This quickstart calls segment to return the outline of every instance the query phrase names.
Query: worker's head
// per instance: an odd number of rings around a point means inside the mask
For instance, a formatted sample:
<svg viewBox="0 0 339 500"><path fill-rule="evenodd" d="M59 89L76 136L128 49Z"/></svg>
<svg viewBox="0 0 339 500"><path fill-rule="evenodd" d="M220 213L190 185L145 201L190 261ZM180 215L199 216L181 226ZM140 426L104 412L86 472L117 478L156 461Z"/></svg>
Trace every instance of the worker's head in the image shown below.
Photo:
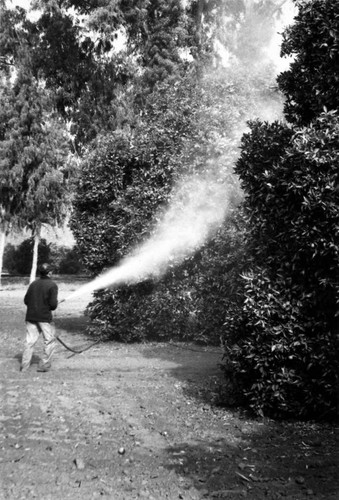
<svg viewBox="0 0 339 500"><path fill-rule="evenodd" d="M40 277L41 276L47 276L51 271L50 265L48 263L44 263L40 265L38 270L39 270Z"/></svg>

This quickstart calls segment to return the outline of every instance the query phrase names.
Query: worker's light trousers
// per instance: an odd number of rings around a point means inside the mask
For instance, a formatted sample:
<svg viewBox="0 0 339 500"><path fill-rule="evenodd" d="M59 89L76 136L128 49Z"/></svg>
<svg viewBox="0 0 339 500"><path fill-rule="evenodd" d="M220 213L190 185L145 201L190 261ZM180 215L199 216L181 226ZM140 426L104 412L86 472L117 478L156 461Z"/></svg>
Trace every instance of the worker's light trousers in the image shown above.
<svg viewBox="0 0 339 500"><path fill-rule="evenodd" d="M44 353L41 362L41 366L50 367L52 357L56 344L55 331L55 327L53 323L41 322L32 322L26 321L26 327L27 331L26 340L26 346L23 353L22 357L21 368L24 370L28 368L31 362L32 357L35 345L39 337L39 334L42 333L44 344Z"/></svg>

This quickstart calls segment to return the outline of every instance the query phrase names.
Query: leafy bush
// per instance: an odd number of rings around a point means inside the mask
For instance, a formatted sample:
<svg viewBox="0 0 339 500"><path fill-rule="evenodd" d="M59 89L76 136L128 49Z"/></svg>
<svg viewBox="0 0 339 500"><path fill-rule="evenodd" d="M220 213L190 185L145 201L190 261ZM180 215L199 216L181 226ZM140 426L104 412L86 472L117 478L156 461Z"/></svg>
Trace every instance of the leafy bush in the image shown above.
<svg viewBox="0 0 339 500"><path fill-rule="evenodd" d="M138 142L134 139L117 133L113 138L104 138L98 144L94 152L88 156L83 165L82 178L79 184L75 204L76 210L73 215L71 225L81 254L85 265L90 272L97 274L104 268L117 262L139 241L148 235L150 230L151 219L156 207L166 198L168 188L160 186L157 191L158 184L165 182L166 171L159 172L154 164L155 147L152 143L146 144L142 136ZM169 168L168 175L172 174Z"/></svg>
<svg viewBox="0 0 339 500"><path fill-rule="evenodd" d="M176 288L174 293L161 282L156 284L150 281L141 283L132 287L121 287L117 290L109 292L103 291L97 293L97 299L89 307L88 312L93 321L90 331L94 333L100 333L108 338L127 342L142 341L153 339L162 340L173 338L182 339L187 331L186 324L189 317L189 312L184 294L180 295L180 291Z"/></svg>
<svg viewBox="0 0 339 500"><path fill-rule="evenodd" d="M225 339L225 373L244 401L258 413L277 416L330 417L336 412L336 401L339 396L338 347L338 278L339 250L337 241L339 212L337 200L339 144L338 93L338 60L339 54L338 35L339 5L335 0L298 1L299 12L292 27L285 32L282 54L295 54L295 59L289 70L278 77L279 86L286 96L285 114L295 128L290 128L283 124L251 123L251 133L243 136L241 156L236 168L245 191L244 207L248 223L247 238L248 257L243 275L244 291L242 303L237 303L226 315L226 329L235 341L231 344Z"/></svg>
<svg viewBox="0 0 339 500"><path fill-rule="evenodd" d="M16 271L15 266L16 268L16 249L15 245L9 243L5 246L3 258L3 263L4 269L8 271L10 274L14 274Z"/></svg>
<svg viewBox="0 0 339 500"><path fill-rule="evenodd" d="M88 314L92 321L91 332L95 335L99 334L111 339L129 342L153 339L162 340L174 339L179 340L188 340L210 345L220 345L220 336L224 328L224 310L232 305L239 281L238 273L242 265L241 250L242 241L235 228L230 229L231 224L229 220L219 231L214 240L208 243L193 256L186 258L181 266L170 267L165 276L158 280L149 280L133 286L124 286L114 290L105 290L96 293L96 298L88 308Z"/></svg>
<svg viewBox="0 0 339 500"><path fill-rule="evenodd" d="M116 133L113 137L101 139L84 162L76 196L72 227L85 265L94 274L115 265L139 243L145 241L152 234L159 212L170 203L173 187L179 177L196 173L207 176L218 166L231 213L239 199L239 189L233 175L233 159L237 153L237 141L230 134L245 106L245 95L236 96L228 82L207 80L203 87L188 79L175 85L163 85L150 96L140 124L130 133ZM99 292L89 310L89 315L96 325L95 329L115 338L130 340L150 338L191 338L218 343L223 322L222 307L224 296L218 294L218 286L214 285L215 280L221 280L218 274L238 243L234 224L229 218L213 243L209 243L194 256L186 259L182 265L174 269L170 268L161 282L154 281L151 294L145 294L142 285L119 290ZM208 91L213 82L216 94ZM215 262L209 265L209 254ZM216 102L224 103L214 109ZM222 263L217 264L219 253Z"/></svg>
<svg viewBox="0 0 339 500"><path fill-rule="evenodd" d="M83 271L83 267L80 255L76 248L72 248L67 251L65 255L61 260L59 264L58 271L59 274L78 274Z"/></svg>
<svg viewBox="0 0 339 500"><path fill-rule="evenodd" d="M246 281L243 304L240 313L243 326L242 336L233 346L225 345L228 356L225 370L234 369L234 380L243 391L251 407L258 412L276 415L327 416L335 410L338 350L336 345L338 297L337 273L339 262L339 249L336 235L338 230L339 210L336 202L338 178L337 159L339 155L339 120L335 112L322 114L310 127L297 130L288 142L290 131L277 128L276 124L252 124L252 133L243 137L243 152L236 168L248 193L246 204L249 224L248 241L254 262L261 264L243 277ZM279 155L272 155L272 147L277 148Z"/></svg>
<svg viewBox="0 0 339 500"><path fill-rule="evenodd" d="M242 315L247 333L235 344L231 346L226 345L226 357L225 370L232 373L238 390L242 391L242 397L257 414L284 417L323 417L333 414L336 398L336 375L335 371L337 360L334 338L329 330L317 331L312 324L312 317L304 310L313 306L312 301L307 297L298 295L297 290L291 290L284 279L280 277L269 277L266 270L256 269L245 277L245 299Z"/></svg>
<svg viewBox="0 0 339 500"><path fill-rule="evenodd" d="M206 343L219 344L226 336L230 344L237 336L237 328L231 328L230 319L232 312L237 309L242 296L243 284L240 275L247 261L247 250L245 242L245 220L240 210L236 210L232 216L228 218L212 240L205 245L198 254L195 268L189 270L191 288L194 292L193 296L196 302L196 333L195 338ZM225 313L228 317L228 321L225 325Z"/></svg>
<svg viewBox="0 0 339 500"><path fill-rule="evenodd" d="M133 287L127 292L118 290L98 294L89 310L90 317L97 323L96 330L105 329L113 338L142 339L155 335L198 340L218 344L224 321L224 307L231 307L230 295L240 283L235 269L241 268L243 256L243 228L238 229L240 218L236 209L242 194L233 172L234 161L238 154L238 138L239 122L244 123L250 109L257 110L261 108L263 98L272 93L268 86L272 79L269 70L259 82L237 68L224 74L212 72L204 78L192 73L178 81L159 84L147 98L147 102L132 131L120 132L109 138L102 138L84 161L75 201L72 226L85 266L95 275L107 267L114 266L139 243L146 240L156 225L159 212L170 203L178 179L197 174L206 178L217 177L224 191L224 197L229 203L229 215L213 240L207 244L194 256L186 259L179 269L170 268L161 282L154 282L152 293L144 297L141 288ZM132 318L138 318L138 334L129 335L131 331L137 331ZM110 295L114 304L113 313Z"/></svg>

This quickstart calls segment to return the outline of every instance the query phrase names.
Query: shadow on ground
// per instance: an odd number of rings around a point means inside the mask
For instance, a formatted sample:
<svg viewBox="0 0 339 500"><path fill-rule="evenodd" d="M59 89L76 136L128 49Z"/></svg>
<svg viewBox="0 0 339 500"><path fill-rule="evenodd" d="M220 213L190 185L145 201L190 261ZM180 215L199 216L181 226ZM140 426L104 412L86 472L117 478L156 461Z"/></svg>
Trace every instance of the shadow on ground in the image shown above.
<svg viewBox="0 0 339 500"><path fill-rule="evenodd" d="M193 344L167 343L151 344L147 344L142 351L143 356L147 358L155 358L175 363L176 366L167 370L170 375L181 383L184 394L189 398L192 398L204 404L215 404L220 398L220 389L225 383L225 378L220 366L222 359L222 351L216 347L201 347Z"/></svg>
<svg viewBox="0 0 339 500"><path fill-rule="evenodd" d="M337 498L339 484L337 472L339 461L336 434L337 429L331 425L297 422L279 422L271 420L258 420L241 415L235 410L230 411L217 405L219 388L225 381L219 365L222 359L222 353L216 348L201 348L191 345L152 344L144 347L142 354L147 358L154 358L175 362L176 366L167 370L169 374L180 382L185 396L195 400L200 407L195 416L195 432L200 429L201 440L193 444L189 439L166 449L168 456L166 467L180 475L201 492L202 497L215 498L240 498L245 496L254 500L285 498L299 500L304 497L331 500ZM207 415L213 427L213 420L224 420L224 433L219 433L213 442L203 434ZM206 413L202 419L200 411Z"/></svg>
<svg viewBox="0 0 339 500"><path fill-rule="evenodd" d="M239 426L241 437L237 446L233 445L226 438L208 442L202 440L194 445L183 442L167 448L168 458L166 467L187 479L207 498L240 498L245 496L255 500L285 498L299 500L304 497L331 500L337 498L339 485L337 472L338 458L332 429L306 426L302 424L278 424L274 422L265 426L242 421Z"/></svg>
<svg viewBox="0 0 339 500"><path fill-rule="evenodd" d="M86 330L88 323L87 317L77 315L75 316L69 315L65 316L55 316L54 321L56 329L57 334L62 331L66 331L71 334L74 333L84 335L86 335Z"/></svg>

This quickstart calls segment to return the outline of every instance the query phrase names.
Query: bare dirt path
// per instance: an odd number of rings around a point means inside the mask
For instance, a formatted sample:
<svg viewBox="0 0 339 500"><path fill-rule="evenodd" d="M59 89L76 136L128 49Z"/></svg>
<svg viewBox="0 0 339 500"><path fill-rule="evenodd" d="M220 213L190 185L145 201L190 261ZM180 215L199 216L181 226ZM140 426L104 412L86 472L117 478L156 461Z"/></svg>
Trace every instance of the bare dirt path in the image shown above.
<svg viewBox="0 0 339 500"><path fill-rule="evenodd" d="M1 321L0 326L1 349L0 360L1 381L0 450L0 500L35 499L48 500L109 498L114 500L143 498L156 500L169 499L248 498L253 500L286 498L295 500L307 498L330 500L337 498L338 491L335 426L248 420L236 412L215 406L215 389L222 379L218 367L221 355L216 348L204 349L192 345L190 349L161 344L128 345L116 343L100 344L80 355L73 355L58 344L52 370L44 374L36 371L41 345L37 349L30 370L23 375L19 370L24 337L24 307L22 303L25 287L3 286L0 292ZM56 315L56 324L62 339L72 346L84 346L88 340L83 335L86 321L82 313L88 297L81 300L63 303ZM60 283L60 296L67 295L73 286Z"/></svg>

